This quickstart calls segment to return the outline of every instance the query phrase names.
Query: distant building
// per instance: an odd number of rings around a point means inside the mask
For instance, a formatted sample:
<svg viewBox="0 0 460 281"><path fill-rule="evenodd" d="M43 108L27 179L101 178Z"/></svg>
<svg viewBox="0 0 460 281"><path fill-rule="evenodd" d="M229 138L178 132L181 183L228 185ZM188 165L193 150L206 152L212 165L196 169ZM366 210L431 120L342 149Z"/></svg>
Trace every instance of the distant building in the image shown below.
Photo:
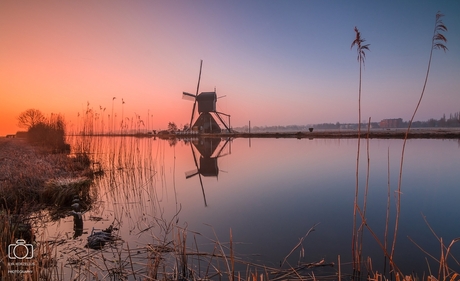
<svg viewBox="0 0 460 281"><path fill-rule="evenodd" d="M357 124L340 124L340 129L355 129L357 128Z"/></svg>
<svg viewBox="0 0 460 281"><path fill-rule="evenodd" d="M26 131L17 131L16 136L18 138L27 138L28 132Z"/></svg>
<svg viewBox="0 0 460 281"><path fill-rule="evenodd" d="M398 118L396 119L384 119L380 121L379 126L382 128L397 128L402 127L403 122L402 118Z"/></svg>

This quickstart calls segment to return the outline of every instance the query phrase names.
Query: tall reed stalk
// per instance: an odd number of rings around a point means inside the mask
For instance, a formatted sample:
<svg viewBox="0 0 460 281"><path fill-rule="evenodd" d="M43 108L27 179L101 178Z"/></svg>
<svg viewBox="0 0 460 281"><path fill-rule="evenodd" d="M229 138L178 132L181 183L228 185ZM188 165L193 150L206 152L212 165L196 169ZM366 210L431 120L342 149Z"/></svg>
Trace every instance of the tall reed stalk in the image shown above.
<svg viewBox="0 0 460 281"><path fill-rule="evenodd" d="M362 81L362 67L364 66L365 56L365 51L369 50L369 44L363 44L365 41L365 39L361 37L361 33L359 31L357 27L355 27L354 30L356 34L355 40L350 44L352 49L355 45L357 48L357 59L359 63L359 75L358 116L358 145L357 149L356 172L356 179L355 194L353 214L353 228L352 245L353 267L359 271L360 265L360 254L357 253L358 233L357 224L356 222L358 205L359 183L359 167L360 149L361 127L361 103Z"/></svg>
<svg viewBox="0 0 460 281"><path fill-rule="evenodd" d="M402 178L405 149L408 137L409 132L415 116L418 110L424 95L430 71L433 52L436 49L440 49L444 51L444 52L448 50L444 43L448 42L446 38L443 34L439 33L448 31L441 18L445 16L438 11L436 14L435 23L432 39L432 43L429 57L427 69L423 86L420 97L410 120L406 132L402 148L400 164L398 186L397 192L396 213L395 225L392 245L391 252L391 262L393 259L395 248L398 229L401 207L401 198Z"/></svg>

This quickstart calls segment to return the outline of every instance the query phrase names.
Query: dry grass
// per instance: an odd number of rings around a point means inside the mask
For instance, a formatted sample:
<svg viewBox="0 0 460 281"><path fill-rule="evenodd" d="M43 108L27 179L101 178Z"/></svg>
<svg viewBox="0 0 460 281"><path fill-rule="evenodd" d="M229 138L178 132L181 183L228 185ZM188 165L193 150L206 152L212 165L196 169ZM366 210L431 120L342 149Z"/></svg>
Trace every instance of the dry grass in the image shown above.
<svg viewBox="0 0 460 281"><path fill-rule="evenodd" d="M28 229L30 222L26 217L13 217L6 213L0 213L0 220L0 278L2 281L31 280L63 280L60 276L57 266L57 253L54 243L45 241L39 242L32 242L33 252L29 246L29 252L25 252L24 248L19 248L15 249L14 254L10 252L11 248L11 244L15 244L18 238L25 238L24 235L34 235L32 228ZM8 257L13 255L32 257L23 259L11 259ZM26 228L26 231L19 229Z"/></svg>
<svg viewBox="0 0 460 281"><path fill-rule="evenodd" d="M63 199L58 197L69 190L65 188L61 189L59 193L52 196L50 195L58 190L56 189L51 190L52 185L63 179L70 179L80 177L80 181L88 185L88 181L81 180L81 176L91 176L92 173L87 164L82 162L81 158L71 158L64 154L51 154L47 151L39 147L32 146L23 140L19 139L13 139L9 140L3 139L0 142L0 206L11 211L16 210L20 213L27 204L29 211L33 211L34 207L40 208L39 204L59 206L61 202L52 201L52 199Z"/></svg>

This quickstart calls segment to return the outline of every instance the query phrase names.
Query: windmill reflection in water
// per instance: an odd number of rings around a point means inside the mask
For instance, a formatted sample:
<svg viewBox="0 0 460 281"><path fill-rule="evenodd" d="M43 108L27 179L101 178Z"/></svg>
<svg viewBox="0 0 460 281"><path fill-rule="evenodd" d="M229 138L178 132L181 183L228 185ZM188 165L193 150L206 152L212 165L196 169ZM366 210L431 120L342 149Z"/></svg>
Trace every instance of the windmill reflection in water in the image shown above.
<svg viewBox="0 0 460 281"><path fill-rule="evenodd" d="M224 154L224 150L229 142L231 138L199 138L191 141L191 145L190 145L196 168L192 170L185 173L186 179L194 177L198 175L203 195L204 203L207 207L206 197L203 185L202 177L214 177L218 178L219 172L218 162L218 158L225 156L231 153L231 148L229 144L228 147ZM195 151L196 149L200 155L199 158L199 162L197 159L197 155Z"/></svg>

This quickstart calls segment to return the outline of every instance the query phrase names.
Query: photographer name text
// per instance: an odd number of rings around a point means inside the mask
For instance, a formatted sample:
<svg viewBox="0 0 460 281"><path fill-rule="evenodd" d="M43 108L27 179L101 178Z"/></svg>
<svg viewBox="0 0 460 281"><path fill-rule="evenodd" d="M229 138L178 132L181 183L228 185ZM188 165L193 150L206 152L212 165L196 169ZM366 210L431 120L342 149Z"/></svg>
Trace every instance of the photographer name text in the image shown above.
<svg viewBox="0 0 460 281"><path fill-rule="evenodd" d="M8 270L8 274L23 274L30 273L28 274L32 273L32 270Z"/></svg>
<svg viewBox="0 0 460 281"><path fill-rule="evenodd" d="M35 262L8 262L8 266L35 266Z"/></svg>

